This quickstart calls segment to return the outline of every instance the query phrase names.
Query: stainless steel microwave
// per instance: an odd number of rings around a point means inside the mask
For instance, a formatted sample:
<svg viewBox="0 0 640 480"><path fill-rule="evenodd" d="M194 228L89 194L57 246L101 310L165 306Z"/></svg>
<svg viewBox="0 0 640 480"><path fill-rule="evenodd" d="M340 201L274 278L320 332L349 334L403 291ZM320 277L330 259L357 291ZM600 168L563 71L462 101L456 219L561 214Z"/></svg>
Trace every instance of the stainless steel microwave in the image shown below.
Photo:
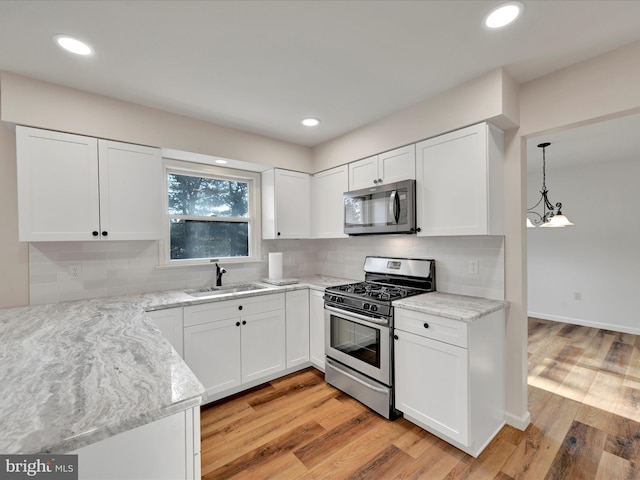
<svg viewBox="0 0 640 480"><path fill-rule="evenodd" d="M411 234L416 232L416 215L415 200L416 180L407 180L399 182L375 186L359 190L344 193L344 233L350 235L401 233Z"/></svg>

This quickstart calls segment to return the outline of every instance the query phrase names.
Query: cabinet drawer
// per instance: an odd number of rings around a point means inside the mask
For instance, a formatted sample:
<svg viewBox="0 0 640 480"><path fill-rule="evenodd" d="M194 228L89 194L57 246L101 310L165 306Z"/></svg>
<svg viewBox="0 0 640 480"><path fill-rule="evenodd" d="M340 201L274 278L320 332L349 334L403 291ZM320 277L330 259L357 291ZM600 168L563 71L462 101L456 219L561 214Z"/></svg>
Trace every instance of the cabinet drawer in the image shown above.
<svg viewBox="0 0 640 480"><path fill-rule="evenodd" d="M262 295L196 305L184 306L184 327L196 325L265 312L284 309L285 307L285 297L284 293L269 295Z"/></svg>
<svg viewBox="0 0 640 480"><path fill-rule="evenodd" d="M467 330L468 326L466 322L446 318L396 307L394 316L395 328L424 337L433 339L464 348L468 348L468 335Z"/></svg>

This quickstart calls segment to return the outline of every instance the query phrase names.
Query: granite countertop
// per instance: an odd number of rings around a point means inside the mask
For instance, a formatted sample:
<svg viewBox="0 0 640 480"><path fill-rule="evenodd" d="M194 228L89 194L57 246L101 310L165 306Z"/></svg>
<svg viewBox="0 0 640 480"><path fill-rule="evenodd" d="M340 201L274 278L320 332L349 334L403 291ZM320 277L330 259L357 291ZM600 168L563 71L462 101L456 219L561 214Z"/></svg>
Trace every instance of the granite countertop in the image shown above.
<svg viewBox="0 0 640 480"><path fill-rule="evenodd" d="M268 288L239 293L232 293L210 297L193 297L180 290L15 308L0 309L0 383L2 390L0 401L0 420L3 430L0 440L0 450L3 454L66 453L200 404L204 388L182 359L160 332L146 312L154 310L221 301L248 296L257 296L308 288L321 291L330 286L351 283L356 280L314 275L284 285L263 284ZM469 321L505 307L506 302L434 292L393 302L395 306L456 319Z"/></svg>
<svg viewBox="0 0 640 480"><path fill-rule="evenodd" d="M262 281L242 282L243 283L250 283L263 284L266 288L259 290L255 290L218 295L214 296L194 297L184 293L188 289L149 293L141 295L145 302L147 311L158 310L175 307L217 302L244 297L266 295L308 288L321 291L328 287L348 283L352 283L358 280L326 276L315 275L298 278L296 283L289 283L282 285L269 284ZM226 286L232 286L232 284Z"/></svg>
<svg viewBox="0 0 640 480"><path fill-rule="evenodd" d="M470 322L489 314L507 307L509 302L483 298L438 292L437 291L393 301L393 306L452 319Z"/></svg>
<svg viewBox="0 0 640 480"><path fill-rule="evenodd" d="M0 437L0 450L3 454L62 453L74 450L200 404L204 388L145 312L165 308L227 300L243 296L254 296L305 288L321 290L329 286L354 281L322 276L300 278L298 283L280 287L271 285L263 290L203 298L190 297L182 290L4 309L0 309L0 422L3 431Z"/></svg>
<svg viewBox="0 0 640 480"><path fill-rule="evenodd" d="M0 310L0 383L2 390L0 401L0 452L6 454L65 453L200 404L204 388L195 376L145 313L145 303L140 296L99 298L90 300Z"/></svg>

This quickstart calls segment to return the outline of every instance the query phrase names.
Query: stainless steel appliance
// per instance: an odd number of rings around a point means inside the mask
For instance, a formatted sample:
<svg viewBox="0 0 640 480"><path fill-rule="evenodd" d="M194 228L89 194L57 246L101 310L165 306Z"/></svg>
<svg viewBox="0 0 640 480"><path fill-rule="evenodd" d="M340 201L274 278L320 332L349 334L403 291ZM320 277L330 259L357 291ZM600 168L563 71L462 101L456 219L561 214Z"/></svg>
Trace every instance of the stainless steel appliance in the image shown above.
<svg viewBox="0 0 640 480"><path fill-rule="evenodd" d="M344 193L344 233L351 235L358 235L392 233L416 233L416 218L415 197L416 183L414 179L400 182L380 185L373 187Z"/></svg>
<svg viewBox="0 0 640 480"><path fill-rule="evenodd" d="M325 320L325 380L332 385L350 395L386 418L392 418L396 415L393 392L393 301L405 297L435 291L435 260L392 258L367 256L364 263L365 281L326 288L324 296Z"/></svg>

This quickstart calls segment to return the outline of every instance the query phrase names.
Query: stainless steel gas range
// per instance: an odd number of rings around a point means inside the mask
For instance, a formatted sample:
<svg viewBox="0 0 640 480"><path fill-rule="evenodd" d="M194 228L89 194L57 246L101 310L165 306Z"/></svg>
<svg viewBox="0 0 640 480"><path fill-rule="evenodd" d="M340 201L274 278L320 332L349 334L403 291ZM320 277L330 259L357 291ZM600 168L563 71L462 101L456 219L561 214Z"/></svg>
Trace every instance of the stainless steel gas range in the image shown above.
<svg viewBox="0 0 640 480"><path fill-rule="evenodd" d="M435 260L379 257L367 256L364 263L365 281L326 288L324 296L325 320L325 352L326 356L325 381L355 398L386 418L396 417L393 390L393 300L435 291Z"/></svg>

